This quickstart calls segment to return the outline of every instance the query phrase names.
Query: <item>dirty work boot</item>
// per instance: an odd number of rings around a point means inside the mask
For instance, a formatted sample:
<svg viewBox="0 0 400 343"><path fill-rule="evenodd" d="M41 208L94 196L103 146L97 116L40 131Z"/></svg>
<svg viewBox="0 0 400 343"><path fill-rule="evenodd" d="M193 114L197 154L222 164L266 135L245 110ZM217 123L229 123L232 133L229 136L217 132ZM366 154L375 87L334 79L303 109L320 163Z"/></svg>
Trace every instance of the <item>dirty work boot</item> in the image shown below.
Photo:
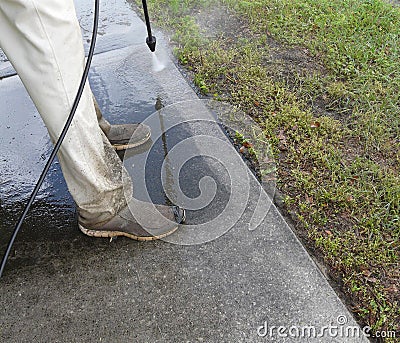
<svg viewBox="0 0 400 343"><path fill-rule="evenodd" d="M147 125L134 123L136 124L125 124L111 125L111 126L108 132L104 132L115 150L124 150L136 147L141 145L147 142L151 135L151 130Z"/></svg>
<svg viewBox="0 0 400 343"><path fill-rule="evenodd" d="M185 221L185 210L177 206L173 206L155 205L134 199L132 199L128 205L120 211L117 215L107 222L94 225L79 223L80 230L86 235L96 237L106 237L110 238L118 236L124 236L135 240L146 241L161 239L171 234L176 231L179 225Z"/></svg>
<svg viewBox="0 0 400 343"><path fill-rule="evenodd" d="M146 125L137 123L129 124L123 124L113 125L108 122L104 118L97 102L93 95L93 100L98 121L100 127L116 151L117 150L124 150L136 147L141 145L148 141L151 135L151 129Z"/></svg>

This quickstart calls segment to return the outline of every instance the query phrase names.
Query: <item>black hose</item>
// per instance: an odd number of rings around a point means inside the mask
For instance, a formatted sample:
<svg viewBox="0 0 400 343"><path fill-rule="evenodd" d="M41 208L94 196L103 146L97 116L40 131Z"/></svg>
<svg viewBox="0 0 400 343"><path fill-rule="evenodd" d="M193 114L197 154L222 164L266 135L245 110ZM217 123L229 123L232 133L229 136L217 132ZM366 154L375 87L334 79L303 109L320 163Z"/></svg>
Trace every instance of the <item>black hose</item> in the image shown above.
<svg viewBox="0 0 400 343"><path fill-rule="evenodd" d="M19 220L16 226L9 242L5 253L1 262L0 273L0 277L1 277L14 242L17 235L27 214L30 209L37 194L56 156L67 133L73 119L85 86L89 71L95 48L98 27L99 11L99 0L95 0L95 5L93 29L91 43L85 67L79 87L71 111L62 131L58 140L55 145L49 158L31 195Z"/></svg>

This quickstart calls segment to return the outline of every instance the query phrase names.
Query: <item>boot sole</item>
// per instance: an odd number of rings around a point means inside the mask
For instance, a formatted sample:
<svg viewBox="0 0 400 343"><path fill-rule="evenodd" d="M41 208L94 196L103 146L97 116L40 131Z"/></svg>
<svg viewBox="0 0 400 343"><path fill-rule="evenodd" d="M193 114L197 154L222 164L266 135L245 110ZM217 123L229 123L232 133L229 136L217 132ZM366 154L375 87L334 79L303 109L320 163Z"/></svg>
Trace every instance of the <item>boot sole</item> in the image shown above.
<svg viewBox="0 0 400 343"><path fill-rule="evenodd" d="M93 230L87 229L82 226L78 223L80 229L85 235L93 237L104 238L111 238L115 237L122 236L135 240L140 241L149 241L158 240L163 238L173 233L178 229L179 225L178 225L170 230L160 235L152 236L139 236L132 234L124 232L118 231Z"/></svg>
<svg viewBox="0 0 400 343"><path fill-rule="evenodd" d="M151 135L149 132L148 136L147 136L140 141L134 143L120 144L112 144L113 148L117 151L125 150L137 147L144 144L145 143L150 139Z"/></svg>

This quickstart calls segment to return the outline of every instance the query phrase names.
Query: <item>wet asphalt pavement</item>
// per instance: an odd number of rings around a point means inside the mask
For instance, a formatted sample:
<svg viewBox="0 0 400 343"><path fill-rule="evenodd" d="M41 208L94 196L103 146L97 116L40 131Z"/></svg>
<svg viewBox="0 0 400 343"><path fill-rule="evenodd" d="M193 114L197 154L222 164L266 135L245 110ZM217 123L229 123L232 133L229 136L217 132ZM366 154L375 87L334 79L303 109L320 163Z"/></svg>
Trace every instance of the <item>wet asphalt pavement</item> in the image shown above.
<svg viewBox="0 0 400 343"><path fill-rule="evenodd" d="M331 324L336 325L338 316L346 316L348 325L356 325L351 316L307 254L273 205L269 201L234 149L222 142L227 140L210 113L181 75L169 56L169 50L162 36L158 34L158 58L167 66L164 70L155 72L151 54L145 44L145 26L124 0L115 0L102 3L101 22L98 43L90 75L90 83L105 117L112 123L144 121L152 127L152 144L128 152L123 163L135 182L134 193L137 198L168 204L169 199L178 200L190 207L194 197L200 203L212 193L214 199L201 209L188 211L188 225L165 241L142 243L125 239L110 240L85 237L77 228L74 202L69 194L58 163L53 166L16 241L4 275L0 282L0 342L262 342L266 341L363 342L363 338L328 337L308 339L294 338L261 337L256 330L267 321L270 326L312 325L318 328ZM18 78L4 57L0 54L0 147L0 249L4 250L13 228L51 150L51 144L41 120ZM89 0L77 0L77 9L86 45L92 25L92 6ZM189 147L184 146L185 155L194 157L183 162L177 176L178 157L165 158L166 153L179 149L179 143L189 141ZM261 225L255 229L248 224L255 217L260 218ZM229 221L235 224L231 230L220 230ZM212 158L217 152L223 159ZM228 202L233 194L236 202Z"/></svg>

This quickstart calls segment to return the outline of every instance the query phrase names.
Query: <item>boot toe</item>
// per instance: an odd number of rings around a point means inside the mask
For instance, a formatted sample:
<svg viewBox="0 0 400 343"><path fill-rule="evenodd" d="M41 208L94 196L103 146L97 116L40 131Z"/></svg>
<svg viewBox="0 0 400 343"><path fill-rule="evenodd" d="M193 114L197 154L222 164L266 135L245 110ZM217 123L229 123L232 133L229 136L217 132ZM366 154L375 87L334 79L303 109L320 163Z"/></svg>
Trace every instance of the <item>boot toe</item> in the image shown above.
<svg viewBox="0 0 400 343"><path fill-rule="evenodd" d="M131 148L136 147L143 144L148 141L151 135L151 129L147 125L141 124L121 124L119 125L111 125L110 131L108 132L107 137L116 150L123 150Z"/></svg>
<svg viewBox="0 0 400 343"><path fill-rule="evenodd" d="M173 210L175 221L179 224L181 224L185 222L186 218L186 214L185 209L182 208L178 206L173 206L172 210Z"/></svg>

